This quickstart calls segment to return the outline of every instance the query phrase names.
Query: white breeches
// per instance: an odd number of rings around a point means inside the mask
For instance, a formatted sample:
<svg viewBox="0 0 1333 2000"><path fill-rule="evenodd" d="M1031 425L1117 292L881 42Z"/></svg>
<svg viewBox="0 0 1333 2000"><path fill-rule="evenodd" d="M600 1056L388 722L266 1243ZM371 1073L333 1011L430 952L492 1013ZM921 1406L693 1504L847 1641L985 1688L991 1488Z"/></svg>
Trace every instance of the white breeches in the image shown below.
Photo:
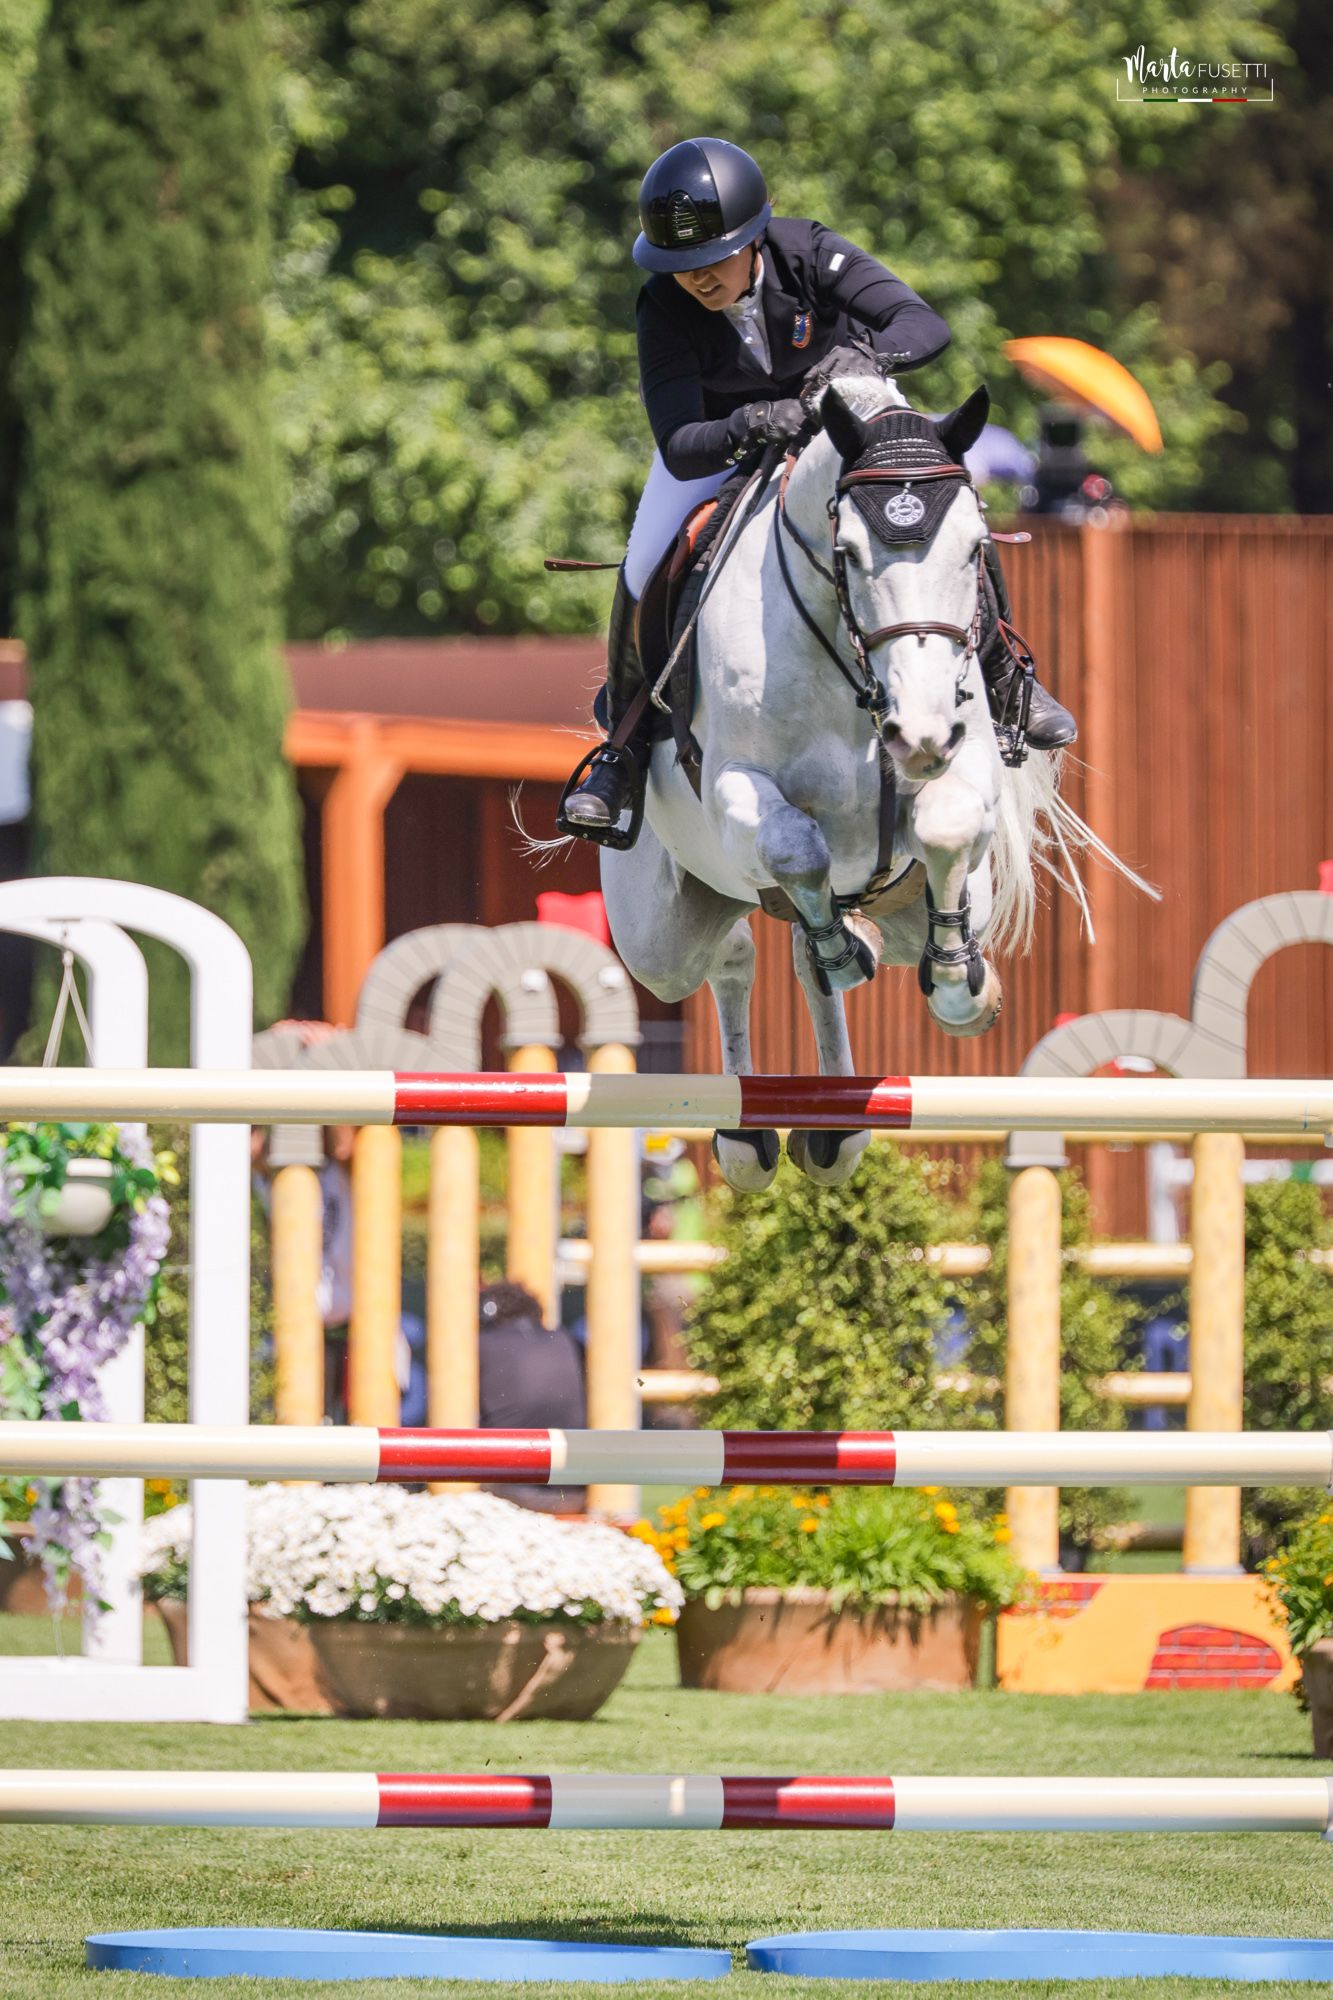
<svg viewBox="0 0 1333 2000"><path fill-rule="evenodd" d="M689 512L698 504L715 495L733 468L690 480L678 480L667 471L659 452L655 452L629 537L624 562L626 587L637 601L650 577Z"/></svg>

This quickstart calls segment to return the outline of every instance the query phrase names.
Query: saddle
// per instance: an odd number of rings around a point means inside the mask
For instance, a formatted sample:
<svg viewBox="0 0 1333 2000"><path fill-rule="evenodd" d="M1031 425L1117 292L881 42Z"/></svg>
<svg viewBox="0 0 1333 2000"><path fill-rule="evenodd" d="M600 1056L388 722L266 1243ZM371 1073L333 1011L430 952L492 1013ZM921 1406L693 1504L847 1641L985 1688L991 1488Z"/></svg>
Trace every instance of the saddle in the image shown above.
<svg viewBox="0 0 1333 2000"><path fill-rule="evenodd" d="M660 679L681 631L691 617L708 576L712 560L748 482L748 475L739 471L727 478L717 495L693 509L647 583L639 602L636 621L636 640L645 678L650 687ZM697 772L698 750L688 728L694 693L694 654L692 645L684 649L668 684L670 716L655 708L657 738L673 733L685 768Z"/></svg>

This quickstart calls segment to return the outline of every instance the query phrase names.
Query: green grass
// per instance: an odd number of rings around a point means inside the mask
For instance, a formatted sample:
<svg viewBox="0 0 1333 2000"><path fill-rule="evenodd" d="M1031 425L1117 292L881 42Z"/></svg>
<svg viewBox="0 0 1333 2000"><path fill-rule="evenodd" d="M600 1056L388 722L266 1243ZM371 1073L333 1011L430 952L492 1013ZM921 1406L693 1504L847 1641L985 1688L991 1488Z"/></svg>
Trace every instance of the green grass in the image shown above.
<svg viewBox="0 0 1333 2000"><path fill-rule="evenodd" d="M1330 1855L1317 1839L1292 1836L990 1836L984 1835L347 1832L47 1828L0 1828L0 1990L5 2000L166 1999L183 1988L149 1975L96 1975L82 1969L82 1939L89 1931L201 1924L393 1929L731 1946L779 1930L890 1925L1049 1926L1323 1935L1329 1928ZM315 1770L630 1769L1298 1775L1314 1773L1307 1721L1286 1698L1237 1694L1063 1698L971 1694L800 1700L681 1693L669 1637L649 1637L624 1688L592 1724L409 1724L265 1717L240 1730L184 1725L0 1725L6 1761L34 1766ZM422 1992L479 2000L489 1989L469 1982L338 1984L221 1981L208 1985L208 2000L350 1993L385 2000ZM827 1986L738 1972L724 1989L740 2000L864 1999L864 1985ZM1201 1992L1196 1983L1170 1980L995 1988L997 1995L1031 1991L1150 2000ZM521 1988L581 2000L596 1988ZM913 1987L926 2000L959 1987Z"/></svg>

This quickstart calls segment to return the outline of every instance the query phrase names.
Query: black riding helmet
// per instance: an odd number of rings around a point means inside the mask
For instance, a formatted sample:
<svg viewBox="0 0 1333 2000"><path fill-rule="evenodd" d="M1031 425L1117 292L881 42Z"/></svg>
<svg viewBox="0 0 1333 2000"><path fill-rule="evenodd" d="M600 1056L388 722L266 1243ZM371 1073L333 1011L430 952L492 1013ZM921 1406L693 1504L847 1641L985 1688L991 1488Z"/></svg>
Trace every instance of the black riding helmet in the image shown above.
<svg viewBox="0 0 1333 2000"><path fill-rule="evenodd" d="M639 206L642 229L633 246L634 262L652 272L687 271L716 263L755 240L772 214L763 173L748 152L716 137L681 141L659 157L650 168L641 185Z"/></svg>

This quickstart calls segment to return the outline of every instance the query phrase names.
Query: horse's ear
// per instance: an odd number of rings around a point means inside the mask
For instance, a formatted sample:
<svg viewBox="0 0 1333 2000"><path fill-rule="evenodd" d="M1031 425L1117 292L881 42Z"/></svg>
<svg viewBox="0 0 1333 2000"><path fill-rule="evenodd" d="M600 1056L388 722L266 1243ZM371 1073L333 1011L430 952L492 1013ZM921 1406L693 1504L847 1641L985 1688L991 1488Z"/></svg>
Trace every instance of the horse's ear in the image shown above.
<svg viewBox="0 0 1333 2000"><path fill-rule="evenodd" d="M832 385L825 390L820 407L823 426L839 453L844 464L851 464L860 458L866 449L868 438L868 428Z"/></svg>
<svg viewBox="0 0 1333 2000"><path fill-rule="evenodd" d="M987 420L990 406L989 392L984 384L973 391L962 405L936 421L936 428L944 444L955 461L961 463L964 453L975 444Z"/></svg>

